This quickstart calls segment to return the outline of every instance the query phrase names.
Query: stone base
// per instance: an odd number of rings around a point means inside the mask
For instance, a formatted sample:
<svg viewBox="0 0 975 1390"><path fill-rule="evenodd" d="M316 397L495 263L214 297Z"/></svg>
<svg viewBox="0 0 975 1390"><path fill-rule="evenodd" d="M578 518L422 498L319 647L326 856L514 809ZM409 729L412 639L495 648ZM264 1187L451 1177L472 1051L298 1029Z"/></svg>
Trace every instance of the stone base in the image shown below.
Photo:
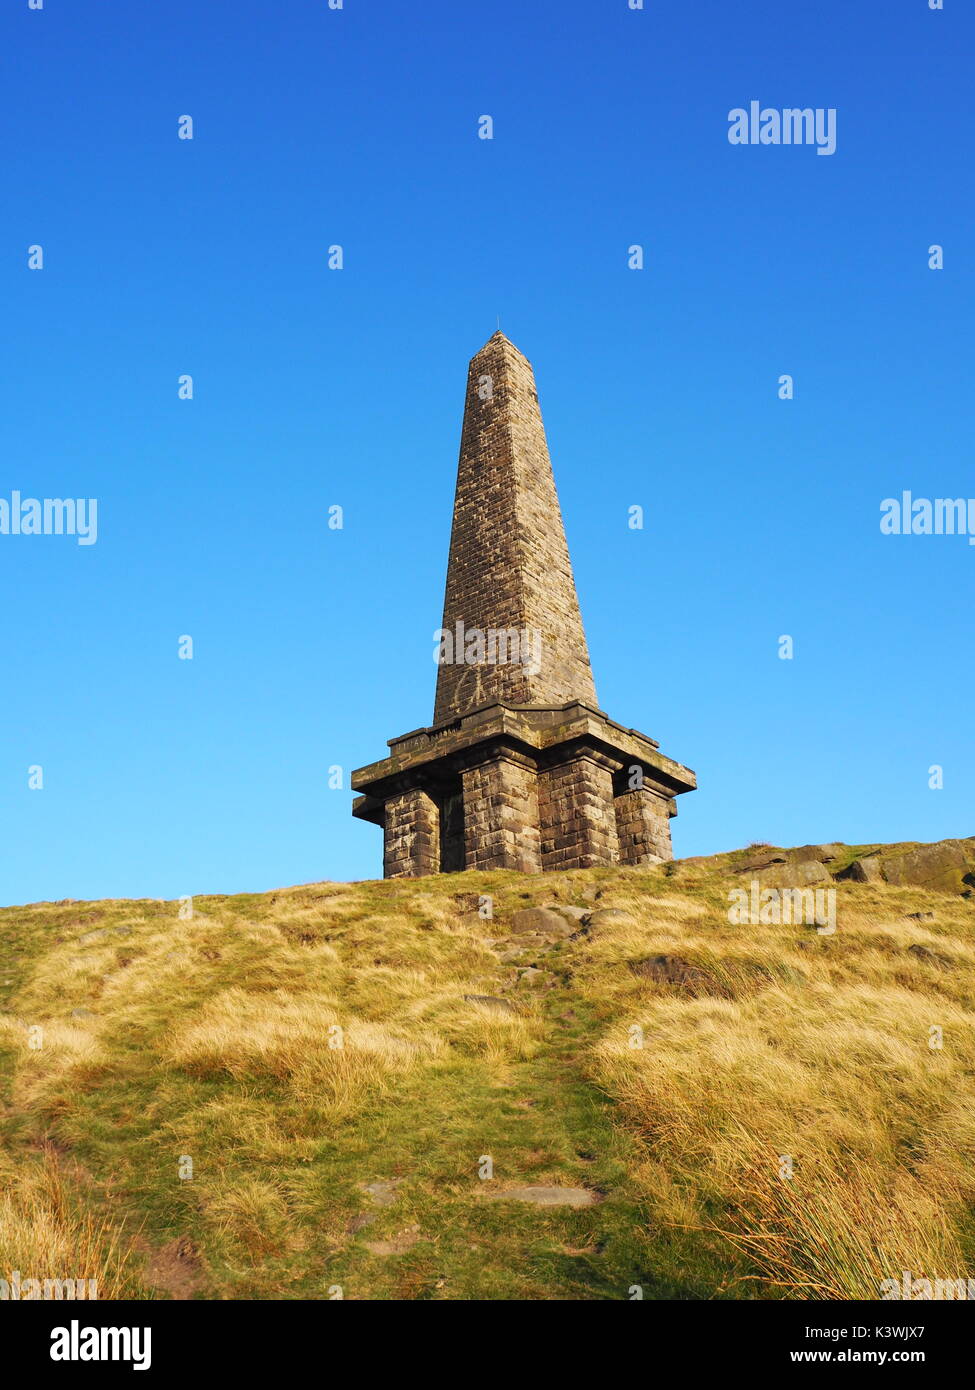
<svg viewBox="0 0 975 1390"><path fill-rule="evenodd" d="M384 876L417 876L468 869L532 872L622 864L654 863L671 857L669 817L677 813L673 797L695 787L694 773L660 754L656 742L612 722L598 710L577 703L555 708L492 706L447 724L390 740L391 757L353 773L352 784L361 793L353 806L354 815L383 825L385 838Z"/></svg>
<svg viewBox="0 0 975 1390"><path fill-rule="evenodd" d="M669 861L672 857L672 844L669 818L677 812L672 803L644 787L640 789L626 790L615 799L615 807L621 863L628 865L650 862Z"/></svg>
<svg viewBox="0 0 975 1390"><path fill-rule="evenodd" d="M415 877L440 872L441 866L440 843L440 808L424 789L416 787L387 798L384 807L384 878Z"/></svg>
<svg viewBox="0 0 975 1390"><path fill-rule="evenodd" d="M613 805L613 761L597 751L582 748L563 761L539 771L539 805L542 847L542 866L543 870L581 868L619 863L619 841Z"/></svg>
<svg viewBox="0 0 975 1390"><path fill-rule="evenodd" d="M510 750L492 751L484 759L462 773L465 868L481 869L510 868L525 872L539 872L541 867L537 775L531 760Z"/></svg>

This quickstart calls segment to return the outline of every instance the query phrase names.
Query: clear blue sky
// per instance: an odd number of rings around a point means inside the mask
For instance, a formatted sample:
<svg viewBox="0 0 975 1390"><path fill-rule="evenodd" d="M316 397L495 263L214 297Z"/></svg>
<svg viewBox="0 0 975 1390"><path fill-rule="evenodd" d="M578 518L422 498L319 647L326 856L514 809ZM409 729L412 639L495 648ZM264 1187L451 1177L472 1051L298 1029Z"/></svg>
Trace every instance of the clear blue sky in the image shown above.
<svg viewBox="0 0 975 1390"><path fill-rule="evenodd" d="M681 799L674 852L709 853L753 841L887 841L973 834L973 548L961 537L882 537L879 502L905 488L926 497L972 496L973 18L964 0L851 0L663 3L630 12L625 0L349 1L337 12L320 0L73 4L9 0L0 23L4 159L1 268L4 315L1 495L98 498L98 541L0 535L4 668L0 746L0 902L234 891L381 874L381 831L351 819L347 771L384 755L385 739L431 722L435 675L431 637L440 617L467 359L501 326L534 363L602 707L698 771L700 790ZM836 107L838 150L728 144L728 112L755 99L770 107ZM645 530L627 529L630 505L646 507ZM645 246L646 269L626 268L632 243ZM945 270L928 270L930 244L945 246ZM44 270L27 270L27 247L44 246ZM328 245L344 246L345 269L328 270ZM195 399L176 398L180 374L193 374ZM795 400L777 399L782 373L795 376ZM326 527L331 504L345 507L344 531ZM494 141L476 138L480 115L494 117ZM778 659L779 635L794 637L795 660ZM194 660L177 659L180 635L194 637ZM43 766L44 790L28 790L29 766ZM194 140L176 139L183 114L194 117ZM344 790L327 787L332 764L345 768ZM930 765L944 766L944 789L928 788Z"/></svg>

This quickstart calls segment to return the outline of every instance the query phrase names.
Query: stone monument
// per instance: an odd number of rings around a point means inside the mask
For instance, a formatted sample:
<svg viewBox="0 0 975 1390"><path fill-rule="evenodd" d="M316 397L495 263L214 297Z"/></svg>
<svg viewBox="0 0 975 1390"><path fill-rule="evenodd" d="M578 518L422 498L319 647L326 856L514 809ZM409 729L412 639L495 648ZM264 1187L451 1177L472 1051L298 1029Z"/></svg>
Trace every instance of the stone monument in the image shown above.
<svg viewBox="0 0 975 1390"><path fill-rule="evenodd" d="M613 722L599 709L532 368L521 353L499 330L470 362L453 516L433 724L389 740L389 756L352 773L353 815L384 827L384 877L505 868L528 872L656 862L672 858L669 818L676 814L675 797L696 787L695 773L661 754L654 739Z"/></svg>

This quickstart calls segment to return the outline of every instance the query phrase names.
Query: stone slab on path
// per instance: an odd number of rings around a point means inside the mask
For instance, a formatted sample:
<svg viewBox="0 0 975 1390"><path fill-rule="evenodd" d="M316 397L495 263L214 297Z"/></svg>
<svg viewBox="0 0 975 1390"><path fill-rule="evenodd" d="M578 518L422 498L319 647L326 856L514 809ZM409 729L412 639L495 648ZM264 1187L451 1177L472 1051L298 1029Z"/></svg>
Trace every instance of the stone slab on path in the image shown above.
<svg viewBox="0 0 975 1390"><path fill-rule="evenodd" d="M599 1199L598 1194L588 1189L546 1185L531 1185L494 1192L488 1191L483 1194L486 1200L508 1200L519 1201L547 1207L566 1206L577 1208L595 1205Z"/></svg>

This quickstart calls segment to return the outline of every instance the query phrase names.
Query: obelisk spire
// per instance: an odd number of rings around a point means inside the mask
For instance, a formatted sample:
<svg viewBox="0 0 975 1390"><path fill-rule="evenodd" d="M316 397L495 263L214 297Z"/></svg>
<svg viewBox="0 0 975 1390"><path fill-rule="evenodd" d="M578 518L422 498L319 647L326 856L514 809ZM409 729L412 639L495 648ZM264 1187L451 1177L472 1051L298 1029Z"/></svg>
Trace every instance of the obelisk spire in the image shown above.
<svg viewBox="0 0 975 1390"><path fill-rule="evenodd" d="M470 361L455 499L443 618L447 659L439 668L433 723L439 724L486 705L559 706L576 700L596 706L596 693L531 364L499 330ZM509 641L512 631L519 634L517 646Z"/></svg>

